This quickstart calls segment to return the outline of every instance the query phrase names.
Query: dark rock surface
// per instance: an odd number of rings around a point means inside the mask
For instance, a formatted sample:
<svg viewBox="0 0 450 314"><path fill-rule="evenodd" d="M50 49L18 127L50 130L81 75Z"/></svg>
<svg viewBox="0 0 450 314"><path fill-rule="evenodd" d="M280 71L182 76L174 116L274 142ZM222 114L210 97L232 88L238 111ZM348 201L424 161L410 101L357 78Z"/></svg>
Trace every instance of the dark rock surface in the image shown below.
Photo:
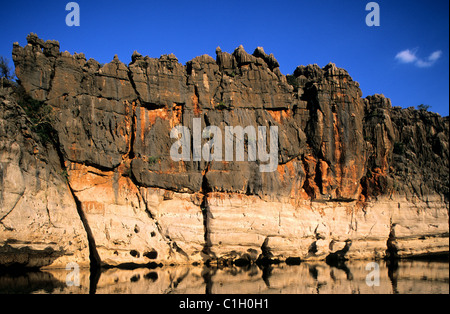
<svg viewBox="0 0 450 314"><path fill-rule="evenodd" d="M364 205L382 196L400 195L409 199L416 197L425 202L429 196L439 196L448 213L449 177L448 118L423 110L393 108L389 99L380 94L363 98L359 86L346 71L331 63L322 68L316 65L298 66L292 75L281 75L278 61L259 46L251 55L240 46L231 54L216 48L216 59L206 55L197 57L182 66L173 54L152 58L133 52L131 64L126 65L117 58L102 66L96 61L79 54L61 53L58 41L45 41L30 33L25 47L14 44L12 53L20 85L32 99L43 102L51 108L49 116L57 138L54 142L60 158L52 165L52 152L48 164L55 167L67 166L70 182L87 184L83 189L75 190L75 194L98 184L86 181L73 181L71 174L82 169L96 169L98 178L110 176L113 188L122 180L131 180L139 205L135 208L145 206L150 218L154 219L143 191L147 189L160 189L169 192L203 195L205 202L196 198L195 205L203 204L204 226L208 226L208 195L215 192L258 197L263 200L283 202L334 202ZM248 160L249 151L246 144L244 161L196 160L191 151L189 160L174 161L169 154L175 139L170 137L171 131L177 124L188 127L193 137L194 119L201 119L201 130L208 126L217 126L221 130L223 146L226 126L278 127L278 165L274 172L261 172L259 166L265 162ZM114 204L119 204L122 196L116 189ZM190 138L191 148L196 140ZM155 226L163 233L157 221ZM124 195L124 203L130 198ZM209 140L203 138L202 145Z"/></svg>

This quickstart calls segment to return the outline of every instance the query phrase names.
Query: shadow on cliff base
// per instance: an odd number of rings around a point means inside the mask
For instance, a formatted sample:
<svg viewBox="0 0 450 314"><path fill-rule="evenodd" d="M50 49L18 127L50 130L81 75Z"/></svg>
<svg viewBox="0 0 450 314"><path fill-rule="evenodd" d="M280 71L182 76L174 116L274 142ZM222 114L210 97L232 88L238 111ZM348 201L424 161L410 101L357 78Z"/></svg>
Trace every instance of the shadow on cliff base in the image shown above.
<svg viewBox="0 0 450 314"><path fill-rule="evenodd" d="M48 247L42 250L35 250L31 249L27 246L19 248L15 248L7 243L0 247L0 269L38 269L52 264L54 260L64 255L66 253L62 252L56 251L52 248Z"/></svg>

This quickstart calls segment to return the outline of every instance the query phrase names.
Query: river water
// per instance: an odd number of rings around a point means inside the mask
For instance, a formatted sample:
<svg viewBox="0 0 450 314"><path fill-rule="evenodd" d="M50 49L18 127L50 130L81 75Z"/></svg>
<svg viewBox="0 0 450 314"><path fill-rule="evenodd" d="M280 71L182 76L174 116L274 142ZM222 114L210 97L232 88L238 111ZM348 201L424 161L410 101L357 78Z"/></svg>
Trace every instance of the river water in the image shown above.
<svg viewBox="0 0 450 314"><path fill-rule="evenodd" d="M337 266L331 266L323 262L303 262L298 265L279 264L261 267L256 266L217 268L202 266L173 266L150 268L123 269L113 268L104 270L96 274L90 274L89 269L45 270L29 272L7 271L0 272L0 293L55 294L81 293L116 294L313 294L449 294L449 262L444 261L402 260L395 263L380 261L375 265L365 261L348 262Z"/></svg>

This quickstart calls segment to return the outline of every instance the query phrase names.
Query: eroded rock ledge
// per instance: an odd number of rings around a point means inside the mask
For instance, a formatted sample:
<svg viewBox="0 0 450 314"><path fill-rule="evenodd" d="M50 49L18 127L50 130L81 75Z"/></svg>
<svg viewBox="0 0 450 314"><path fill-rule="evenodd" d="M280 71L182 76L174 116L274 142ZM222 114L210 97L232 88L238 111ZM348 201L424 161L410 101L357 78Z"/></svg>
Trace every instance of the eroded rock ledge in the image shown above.
<svg viewBox="0 0 450 314"><path fill-rule="evenodd" d="M152 59L135 52L128 66L115 57L110 63L103 65L80 54L61 53L58 41L45 41L30 33L26 47L13 44L13 57L20 86L33 100L48 107L55 140L44 142L33 130L33 124L11 90L3 89L0 95L0 265L10 265L16 263L28 266L64 267L69 261L87 265L90 260L105 265L194 262L293 258L322 260L330 256L350 258L381 258L392 255L401 257L448 252L449 240L448 119L427 111L392 107L389 99L379 94L362 99L362 92L346 71L331 63L322 68L316 65L300 66L289 76L281 74L277 60L259 48L249 55L241 45L232 54L216 49L216 59L205 54L181 65L173 54ZM214 125L224 130L224 126L279 126L279 164L275 172L260 173L257 162L173 161L169 154L174 139L169 138L171 129L179 123L192 129L194 117L201 119L202 127Z"/></svg>

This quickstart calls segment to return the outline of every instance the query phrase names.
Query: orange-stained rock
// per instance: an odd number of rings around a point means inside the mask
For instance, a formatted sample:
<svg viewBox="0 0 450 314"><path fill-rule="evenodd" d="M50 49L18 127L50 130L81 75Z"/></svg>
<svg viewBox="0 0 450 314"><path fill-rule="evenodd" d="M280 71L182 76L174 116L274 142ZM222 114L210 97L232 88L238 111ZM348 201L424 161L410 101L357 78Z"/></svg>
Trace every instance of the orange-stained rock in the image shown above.
<svg viewBox="0 0 450 314"><path fill-rule="evenodd" d="M59 42L41 40L34 34L29 34L26 47L12 46L17 78L28 98L1 89L0 102L6 108L0 128L0 259L14 247L17 256L3 264L25 259L30 254L35 254L34 265L68 262L70 256L85 262L88 243L104 264L187 263L212 259L243 259L300 257L304 259L323 259L343 251L352 258L378 258L395 255L406 256L448 251L449 137L448 119L427 111L394 107L382 94L362 98L361 89L345 70L331 63L323 67L316 65L298 66L292 75L282 75L276 58L259 47L250 55L241 45L231 54L216 48L216 59L204 54L182 65L173 54L152 58L133 52L131 64L125 65L117 57L103 66L83 55L59 51ZM193 147L194 121L200 122L202 130L208 126L217 126L221 132L222 158L225 153L225 132L227 126L278 128L277 166L273 172L261 172L259 167L264 161L248 161L248 143L256 140L251 133L244 136L244 161L235 160L236 143L233 139L233 160L194 160L192 151L190 160L174 161L169 151L175 140L170 137L172 128L181 124L189 129ZM45 134L32 123L44 108L51 127L50 140L44 144ZM34 112L18 97L38 101ZM42 250L47 246L52 249L51 259L42 259ZM30 236L32 252L26 250L25 235ZM201 146L210 139L200 138Z"/></svg>

